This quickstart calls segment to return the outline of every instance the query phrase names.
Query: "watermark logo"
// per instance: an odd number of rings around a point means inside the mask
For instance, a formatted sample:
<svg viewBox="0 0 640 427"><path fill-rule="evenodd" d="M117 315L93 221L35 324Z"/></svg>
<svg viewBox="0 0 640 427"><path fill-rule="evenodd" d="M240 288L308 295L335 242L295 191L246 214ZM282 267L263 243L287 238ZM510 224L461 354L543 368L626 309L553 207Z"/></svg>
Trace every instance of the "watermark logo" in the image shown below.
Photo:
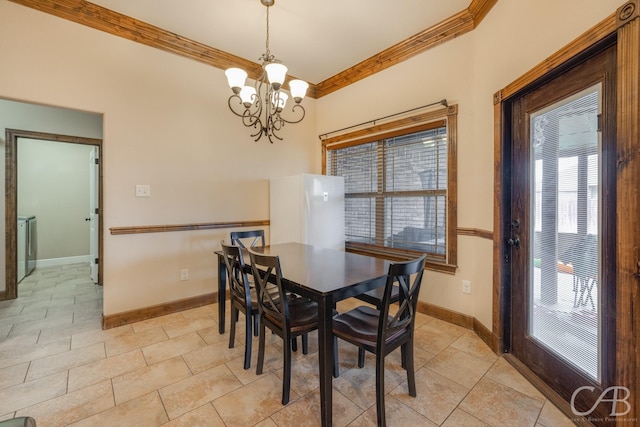
<svg viewBox="0 0 640 427"><path fill-rule="evenodd" d="M612 386L605 389L600 395L591 408L587 411L582 412L577 410L575 406L575 400L577 395L581 392L587 390L592 393L596 389L591 386L583 386L576 389L573 393L571 399L571 408L573 413L578 416L589 416L601 402L611 402L611 411L609 416L616 417L627 415L631 410L631 406L628 400L630 396L630 391L627 387L621 386ZM618 409L620 405L624 411L619 412ZM611 397L606 397L611 391L612 393Z"/></svg>

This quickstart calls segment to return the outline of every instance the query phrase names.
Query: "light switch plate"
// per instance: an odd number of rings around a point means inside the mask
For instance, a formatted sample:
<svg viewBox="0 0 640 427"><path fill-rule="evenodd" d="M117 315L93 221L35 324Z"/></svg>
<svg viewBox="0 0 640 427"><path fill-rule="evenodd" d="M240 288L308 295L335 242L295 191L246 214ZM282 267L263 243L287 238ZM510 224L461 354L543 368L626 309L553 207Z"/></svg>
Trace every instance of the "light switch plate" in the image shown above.
<svg viewBox="0 0 640 427"><path fill-rule="evenodd" d="M150 197L150 185L136 185L135 190L136 188L136 197Z"/></svg>
<svg viewBox="0 0 640 427"><path fill-rule="evenodd" d="M462 283L462 292L466 294L470 294L471 292L471 285L470 281L466 280L463 280Z"/></svg>

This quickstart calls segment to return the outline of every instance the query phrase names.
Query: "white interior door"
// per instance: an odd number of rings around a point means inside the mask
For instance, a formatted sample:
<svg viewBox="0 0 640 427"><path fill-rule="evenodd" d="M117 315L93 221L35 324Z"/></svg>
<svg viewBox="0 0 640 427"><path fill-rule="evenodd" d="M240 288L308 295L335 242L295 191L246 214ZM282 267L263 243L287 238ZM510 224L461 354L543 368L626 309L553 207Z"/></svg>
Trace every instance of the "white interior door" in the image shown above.
<svg viewBox="0 0 640 427"><path fill-rule="evenodd" d="M94 146L90 153L89 160L90 175L89 204L90 239L90 274L93 282L98 284L98 261L99 249L98 234L100 217L99 213L99 190L98 186L99 180L99 161L98 163L99 154L98 147Z"/></svg>

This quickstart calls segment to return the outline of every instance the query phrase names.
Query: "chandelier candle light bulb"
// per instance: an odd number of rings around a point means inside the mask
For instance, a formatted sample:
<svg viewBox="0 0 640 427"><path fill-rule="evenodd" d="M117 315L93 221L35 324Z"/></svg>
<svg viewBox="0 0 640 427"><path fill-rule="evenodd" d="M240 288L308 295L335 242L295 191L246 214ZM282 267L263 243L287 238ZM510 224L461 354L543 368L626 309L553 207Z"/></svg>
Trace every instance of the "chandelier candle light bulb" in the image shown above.
<svg viewBox="0 0 640 427"><path fill-rule="evenodd" d="M277 112L281 112L285 106L288 98L288 96L285 92L279 91L275 92L273 92L271 96L271 101L272 105L276 110Z"/></svg>
<svg viewBox="0 0 640 427"><path fill-rule="evenodd" d="M242 103L246 109L249 109L254 102L254 101L256 97L256 90L254 87L248 86L243 86L239 93L240 98Z"/></svg>
<svg viewBox="0 0 640 427"><path fill-rule="evenodd" d="M225 71L229 86L233 93L228 100L229 107L233 113L241 118L244 126L254 128L255 132L250 135L257 141L265 135L272 144L274 139L282 140L278 133L286 123L292 124L301 122L305 116L305 110L301 103L309 86L307 82L298 79L289 81L289 89L291 96L295 102L290 109L292 116L286 118L281 115L284 111L289 96L283 89L288 69L273 56L269 49L269 8L274 5L275 0L259 0L267 8L266 19L266 51L259 59L262 63L263 73L255 82L254 86L244 85L249 74L240 68L230 68Z"/></svg>
<svg viewBox="0 0 640 427"><path fill-rule="evenodd" d="M225 75L227 76L228 83L234 93L234 94L238 94L245 85L245 82L248 75L245 71L239 68L230 68L225 71Z"/></svg>
<svg viewBox="0 0 640 427"><path fill-rule="evenodd" d="M305 96L308 88L308 83L302 80L295 79L290 81L289 84L290 92L296 103L299 104Z"/></svg>
<svg viewBox="0 0 640 427"><path fill-rule="evenodd" d="M270 63L263 67L267 75L268 79L272 86L274 90L279 90L285 80L288 69L285 65L277 63Z"/></svg>

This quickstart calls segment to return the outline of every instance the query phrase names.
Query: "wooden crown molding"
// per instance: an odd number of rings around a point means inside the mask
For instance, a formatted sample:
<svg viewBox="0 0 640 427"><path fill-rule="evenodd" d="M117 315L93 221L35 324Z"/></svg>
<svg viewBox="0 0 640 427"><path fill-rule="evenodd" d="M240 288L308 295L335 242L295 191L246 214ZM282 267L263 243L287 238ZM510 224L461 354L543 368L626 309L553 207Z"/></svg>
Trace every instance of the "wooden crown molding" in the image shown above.
<svg viewBox="0 0 640 427"><path fill-rule="evenodd" d="M144 22L113 11L84 0L8 0L14 3L28 7L136 42L201 62L220 69L239 67L247 70L250 78L256 80L262 73L262 65L195 41ZM389 48L318 84L310 84L307 95L312 98L319 98L379 72L406 60L442 43L471 31L481 22L498 0L472 0L468 8L437 24Z"/></svg>
<svg viewBox="0 0 640 427"><path fill-rule="evenodd" d="M84 0L8 0L14 3L29 7L55 16L139 43L188 58L221 69L226 69L232 67L240 67L247 71L249 78L256 80L262 75L261 65L168 31ZM310 85L307 94L315 99L315 87Z"/></svg>
<svg viewBox="0 0 640 427"><path fill-rule="evenodd" d="M316 85L318 98L329 94L411 58L429 49L473 30L497 2L497 0L473 0L468 8L413 36L351 67Z"/></svg>

